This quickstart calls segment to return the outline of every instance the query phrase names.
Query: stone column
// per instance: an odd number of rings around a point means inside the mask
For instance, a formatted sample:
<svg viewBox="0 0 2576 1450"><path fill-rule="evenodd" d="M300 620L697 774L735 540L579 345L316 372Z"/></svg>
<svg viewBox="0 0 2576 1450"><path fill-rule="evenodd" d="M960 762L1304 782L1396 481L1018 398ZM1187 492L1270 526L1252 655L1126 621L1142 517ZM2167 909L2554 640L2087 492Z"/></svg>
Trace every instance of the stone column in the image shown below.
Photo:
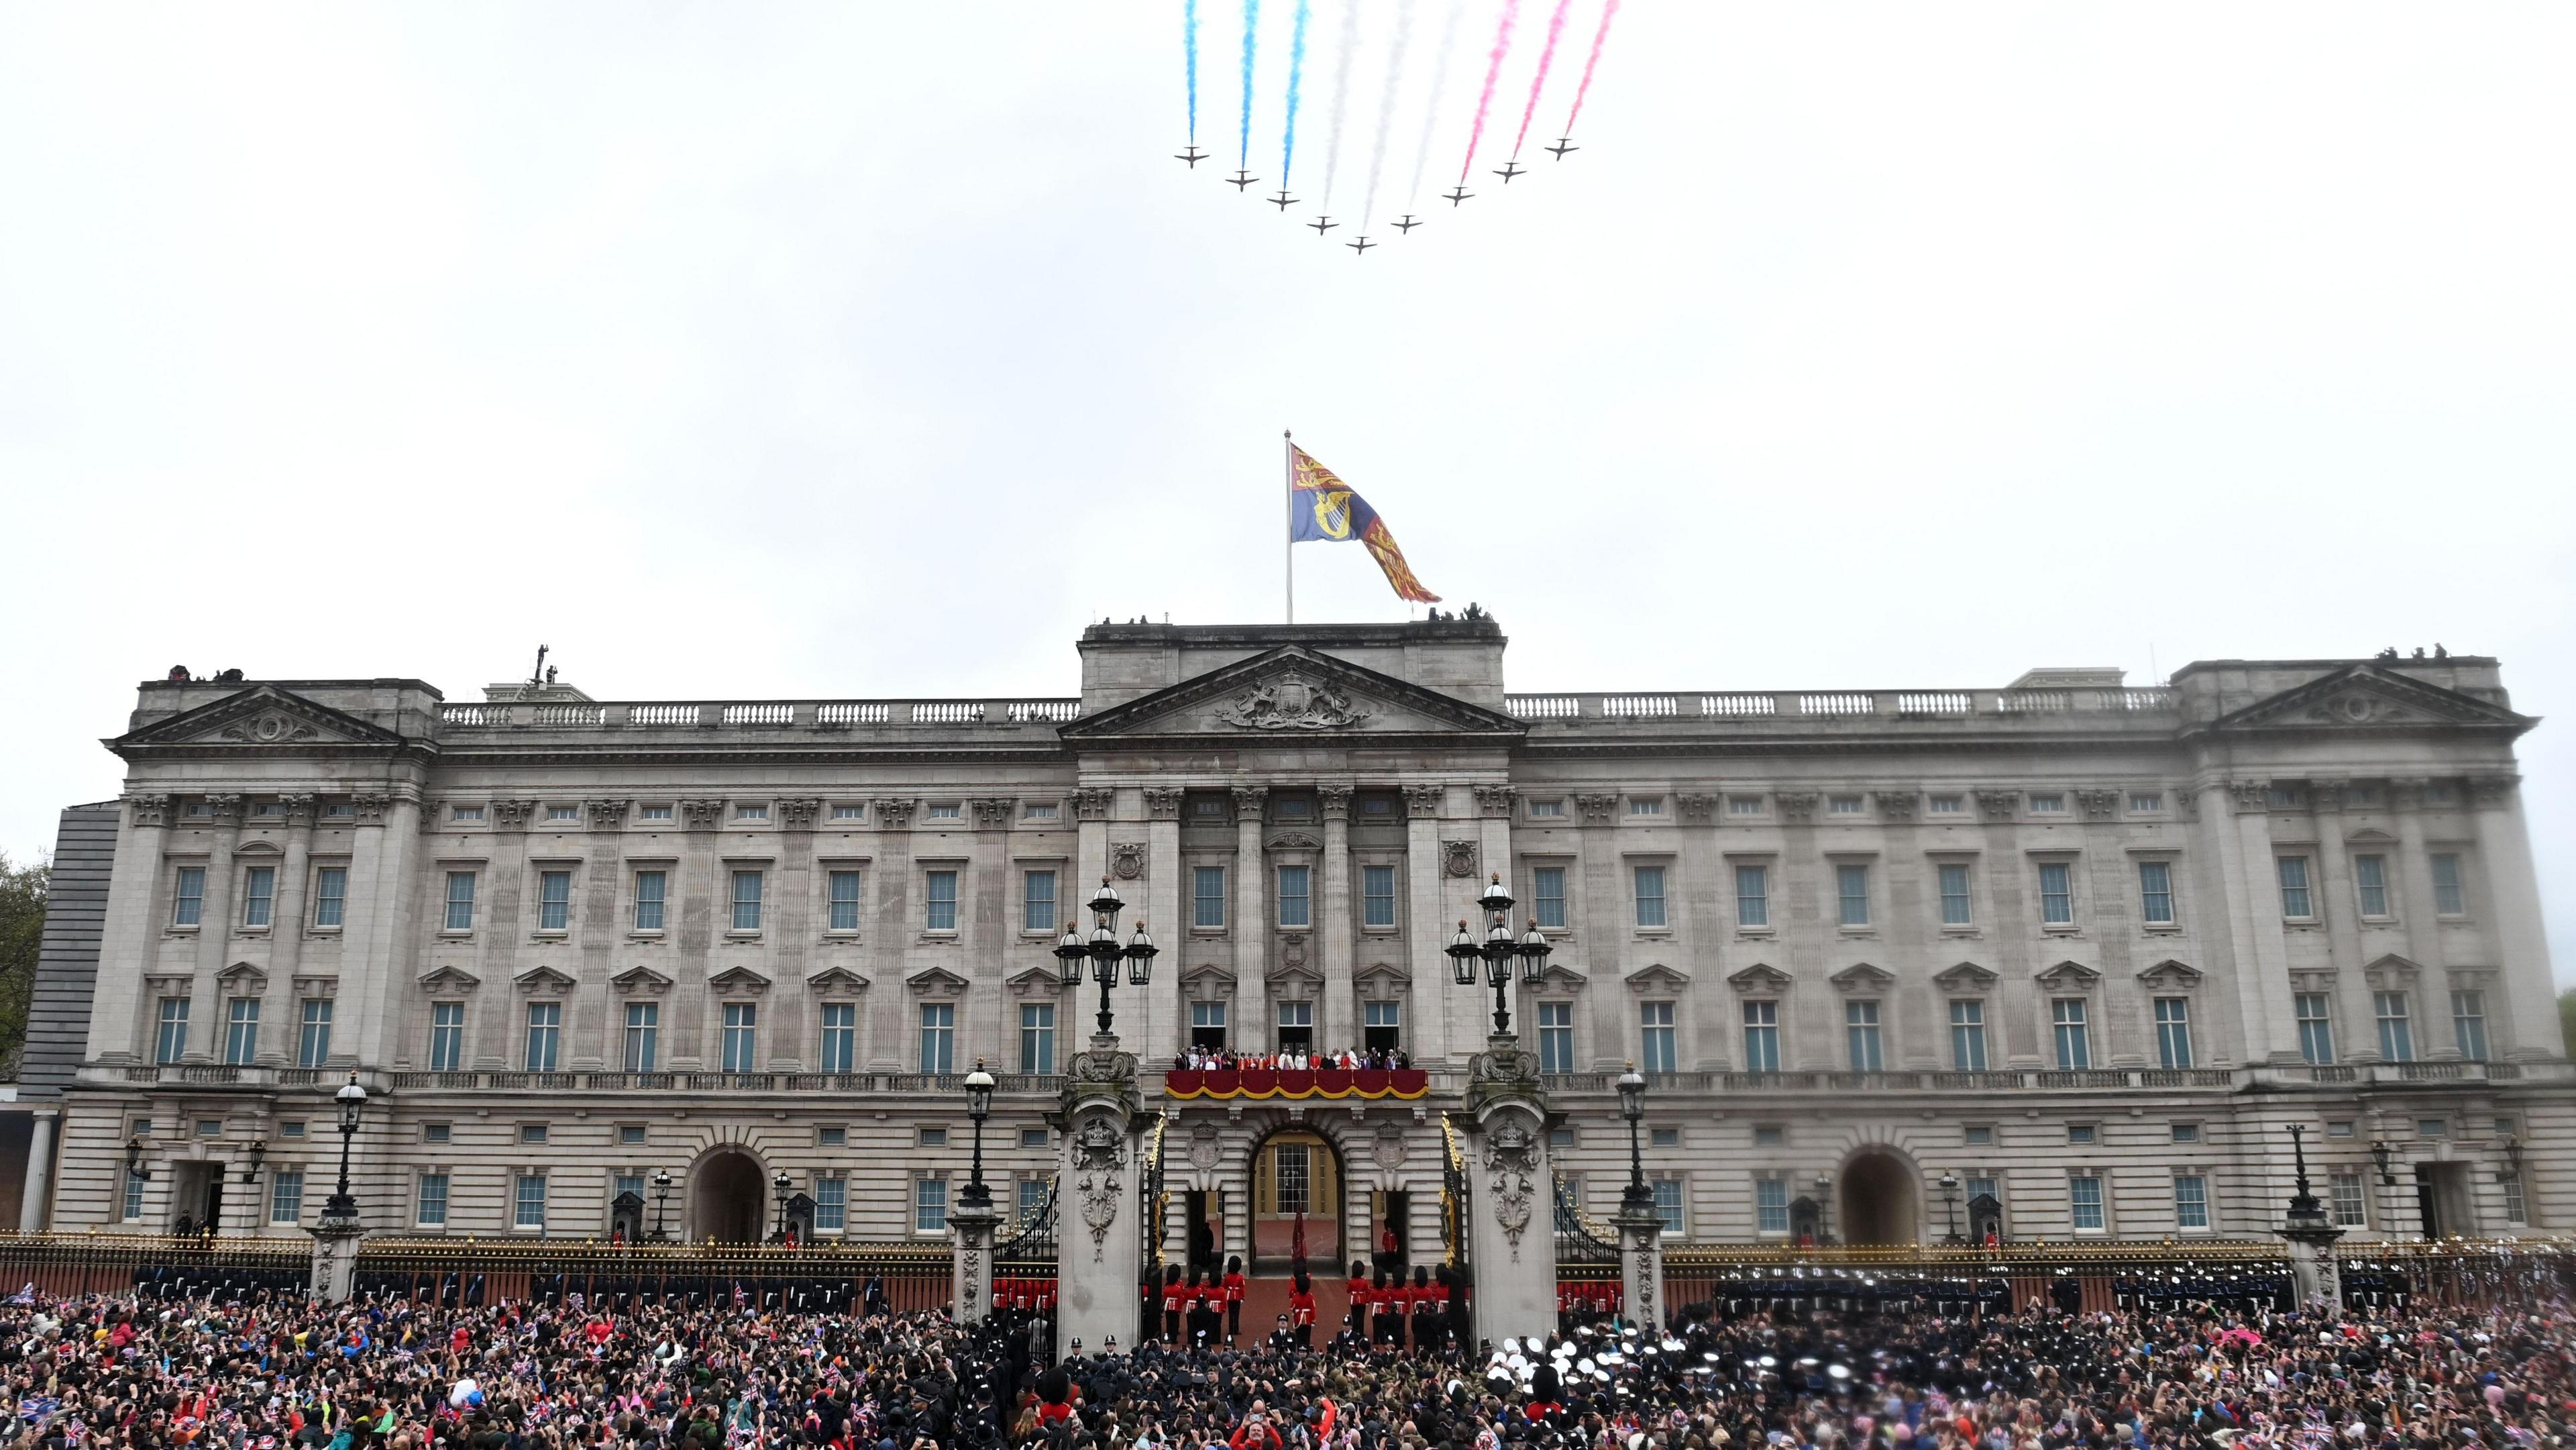
<svg viewBox="0 0 2576 1450"><path fill-rule="evenodd" d="M219 1054L222 1034L220 976L240 909L234 887L242 866L236 858L244 801L239 794L206 796L211 834L190 998L191 1023L184 1062L213 1062Z"/></svg>
<svg viewBox="0 0 2576 1450"><path fill-rule="evenodd" d="M2345 1231L2333 1225L2324 1205L2313 1195L2304 1158L2301 1125L2291 1126L2296 1164L2296 1189L2283 1225L2275 1231L2286 1241L2299 1310L2328 1319L2339 1318L2342 1309L2340 1275L2332 1249Z"/></svg>
<svg viewBox="0 0 2576 1450"><path fill-rule="evenodd" d="M1411 1007L1416 1019L1407 1026L1415 1065L1427 1067L1435 1063L1455 1063L1477 1036L1463 1027L1447 990L1449 965L1443 953L1454 917L1445 889L1438 819L1446 793L1443 786L1414 784L1402 788L1406 804L1406 850L1408 967L1415 985Z"/></svg>
<svg viewBox="0 0 2576 1450"><path fill-rule="evenodd" d="M1059 1343L1068 1359L1078 1339L1085 1354L1098 1353L1114 1339L1123 1353L1138 1341L1141 1215L1148 1210L1142 1199L1140 1132L1153 1121L1142 1109L1136 1081L1137 1057L1122 1050L1115 1035L1094 1034L1086 1051L1074 1055L1054 1124L1060 1131L1061 1151L1058 1206Z"/></svg>
<svg viewBox="0 0 2576 1450"><path fill-rule="evenodd" d="M1262 833L1268 788L1259 786L1234 786L1231 790L1237 823L1237 847L1229 928L1235 946L1235 1000L1229 1008L1242 1019L1228 1021L1228 1042L1239 1049L1258 1047L1269 1006L1266 976L1268 925L1264 910L1266 875Z"/></svg>
<svg viewBox="0 0 2576 1450"><path fill-rule="evenodd" d="M292 996L292 979L299 966L303 941L313 910L309 900L310 855L315 796L308 794L291 794L282 798L287 820L287 835L272 911L270 966L271 978L285 981Z"/></svg>
<svg viewBox="0 0 2576 1450"><path fill-rule="evenodd" d="M1163 946L1163 967L1147 989L1132 992L1137 1020L1131 1029L1149 1056L1164 1062L1188 1040L1181 984L1191 942L1183 904L1185 870L1180 852L1182 790L1156 787L1145 790L1147 808L1145 889L1131 907L1131 917L1123 930L1148 929Z"/></svg>
<svg viewBox="0 0 2576 1450"><path fill-rule="evenodd" d="M992 1261L997 1231L1004 1215L987 1197L982 1203L963 1201L951 1212L949 1220L955 1235L953 1270L954 1295L951 1315L958 1324L970 1325L982 1322L991 1310Z"/></svg>
<svg viewBox="0 0 2576 1450"><path fill-rule="evenodd" d="M112 859L108 906L98 956L95 1001L135 1003L131 1012L92 1012L87 1057L104 1062L150 1061L157 1024L157 1005L147 997L146 974L157 938L173 909L165 891L167 822L175 805L167 794L126 795L127 818Z"/></svg>
<svg viewBox="0 0 2576 1450"><path fill-rule="evenodd" d="M2489 1024L2492 1055L2520 1060L2555 1059L2565 1056L2558 1032L2552 971L2542 917L2537 877L2515 776L2497 775L2470 778L2480 868L2484 872L2505 1002L2501 1013L2490 1003ZM2448 1016L2447 998L2426 1015Z"/></svg>
<svg viewBox="0 0 2576 1450"><path fill-rule="evenodd" d="M26 1168L19 1229L24 1233L44 1229L52 1194L54 1162L54 1143L62 1109L54 1107L40 1107L34 1110L29 1151Z"/></svg>
<svg viewBox="0 0 2576 1450"><path fill-rule="evenodd" d="M1362 1041L1361 1011L1355 979L1354 944L1355 907L1352 898L1348 816L1352 787L1347 783L1326 782L1317 786L1324 827L1320 912L1316 920L1324 981L1313 1046L1320 1053Z"/></svg>
<svg viewBox="0 0 2576 1450"><path fill-rule="evenodd" d="M1471 1062L1463 1124L1472 1196L1470 1208L1473 1323L1468 1336L1477 1339L1547 1335L1555 1329L1557 1309L1552 1184L1545 1127L1547 1107L1536 1053L1522 1048L1515 1036L1497 1034Z"/></svg>
<svg viewBox="0 0 2576 1450"><path fill-rule="evenodd" d="M2217 845L2218 871L2200 874L2200 884L2221 894L2227 906L2233 973L2248 1064L2300 1062L2268 813L2268 780L2244 780L2213 787L2232 811L2204 809L2205 835Z"/></svg>
<svg viewBox="0 0 2576 1450"><path fill-rule="evenodd" d="M311 1298L331 1304L345 1303L352 1295L356 1260L366 1232L356 1219L339 1219L326 1216L309 1229L315 1241L308 1292Z"/></svg>
<svg viewBox="0 0 2576 1450"><path fill-rule="evenodd" d="M443 879L423 883L412 879L420 856L421 804L415 797L370 793L354 797L357 829L353 832L336 1010L357 1030L355 1056L362 1062L383 1063L393 1061L388 1025L396 980L408 959L415 892L443 893ZM507 993L508 983L486 981L485 990Z"/></svg>
<svg viewBox="0 0 2576 1450"><path fill-rule="evenodd" d="M1650 1198L1641 1205L1624 1201L1612 1221L1618 1231L1622 1266L1624 1300L1628 1319L1650 1331L1661 1328L1664 1309L1661 1298L1663 1264L1660 1243L1662 1224Z"/></svg>

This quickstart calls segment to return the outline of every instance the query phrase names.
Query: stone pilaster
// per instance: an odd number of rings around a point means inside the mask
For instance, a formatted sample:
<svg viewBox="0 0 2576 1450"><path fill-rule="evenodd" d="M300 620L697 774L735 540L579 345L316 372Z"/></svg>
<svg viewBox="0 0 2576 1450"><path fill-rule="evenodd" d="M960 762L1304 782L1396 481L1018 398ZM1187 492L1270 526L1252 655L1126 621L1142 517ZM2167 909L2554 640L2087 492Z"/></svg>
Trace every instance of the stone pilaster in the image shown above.
<svg viewBox="0 0 2576 1450"><path fill-rule="evenodd" d="M1662 1222L1649 1199L1641 1205L1625 1203L1612 1220L1618 1232L1622 1267L1624 1301L1627 1317L1647 1329L1660 1328L1665 1311L1661 1297L1663 1263L1660 1242Z"/></svg>
<svg viewBox="0 0 2576 1450"><path fill-rule="evenodd" d="M1353 900L1348 818L1352 787L1347 783L1325 783L1317 786L1324 827L1320 911L1316 920L1325 985L1321 992L1313 1047L1325 1053L1362 1040L1361 1011L1355 979L1354 943L1355 904Z"/></svg>
<svg viewBox="0 0 2576 1450"><path fill-rule="evenodd" d="M1259 786L1234 786L1231 791L1238 827L1229 928L1234 944L1235 999L1229 1010L1236 1015L1228 1024L1228 1042L1247 1049L1266 1041L1268 1005L1266 957L1269 929L1265 908L1266 864L1262 841L1263 817L1269 789Z"/></svg>
<svg viewBox="0 0 2576 1450"><path fill-rule="evenodd" d="M954 1234L953 1283L955 1287L952 1316L957 1323L970 1325L982 1322L991 1311L992 1260L997 1230L1004 1216L988 1198L982 1202L960 1202L948 1218Z"/></svg>
<svg viewBox="0 0 2576 1450"><path fill-rule="evenodd" d="M2499 963L2504 1012L2489 1006L2490 1035L2492 1055L2521 1059L2555 1059L2565 1055L2556 1026L2553 977L2541 912L2537 875L2518 790L2518 776L2473 776L2469 781L2480 866L2485 874L2486 906L2494 915L2493 939ZM2428 1017L2448 1017L2448 1000L2433 1004Z"/></svg>
<svg viewBox="0 0 2576 1450"><path fill-rule="evenodd" d="M357 1220L325 1217L308 1230L315 1241L308 1295L318 1301L334 1304L346 1302L352 1295L355 1266L366 1232Z"/></svg>
<svg viewBox="0 0 2576 1450"><path fill-rule="evenodd" d="M1122 1353L1137 1343L1141 1218L1144 1213L1140 1135L1153 1121L1143 1109L1136 1082L1137 1057L1122 1050L1115 1035L1094 1034L1087 1050L1073 1056L1055 1120L1061 1146L1058 1206L1059 1343L1069 1357L1077 1339L1086 1353L1097 1353L1115 1340Z"/></svg>
<svg viewBox="0 0 2576 1450"><path fill-rule="evenodd" d="M1471 1062L1463 1121L1471 1188L1472 1339L1543 1336L1555 1330L1557 1309L1552 1183L1545 1126L1548 1111L1536 1054L1521 1047L1516 1037L1497 1033Z"/></svg>

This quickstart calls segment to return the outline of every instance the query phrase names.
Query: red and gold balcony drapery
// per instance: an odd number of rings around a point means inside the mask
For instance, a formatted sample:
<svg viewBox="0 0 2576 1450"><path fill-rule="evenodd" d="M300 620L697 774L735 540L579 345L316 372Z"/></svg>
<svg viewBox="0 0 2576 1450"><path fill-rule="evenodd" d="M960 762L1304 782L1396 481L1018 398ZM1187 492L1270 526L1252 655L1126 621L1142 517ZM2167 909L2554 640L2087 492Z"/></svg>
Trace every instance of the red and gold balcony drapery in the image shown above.
<svg viewBox="0 0 2576 1450"><path fill-rule="evenodd" d="M1191 1099L1271 1098L1382 1099L1415 1100L1427 1095L1430 1075L1422 1069L1330 1069L1296 1071L1267 1069L1216 1071L1173 1070L1165 1076L1165 1092L1169 1097Z"/></svg>

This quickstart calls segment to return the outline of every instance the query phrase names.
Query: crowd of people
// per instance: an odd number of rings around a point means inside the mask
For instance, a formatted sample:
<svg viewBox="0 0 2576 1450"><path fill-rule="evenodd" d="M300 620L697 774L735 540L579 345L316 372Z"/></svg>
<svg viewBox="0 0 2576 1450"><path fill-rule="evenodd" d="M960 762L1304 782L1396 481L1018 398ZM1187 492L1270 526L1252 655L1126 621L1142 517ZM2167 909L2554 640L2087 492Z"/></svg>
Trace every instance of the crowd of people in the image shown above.
<svg viewBox="0 0 2576 1450"><path fill-rule="evenodd" d="M1247 1070L1305 1071L1324 1070L1401 1070L1411 1068L1409 1056L1402 1048L1346 1048L1337 1052L1318 1052L1292 1046L1280 1052L1239 1053L1229 1048L1208 1048L1195 1044L1174 1055L1173 1071L1228 1072Z"/></svg>
<svg viewBox="0 0 2576 1450"><path fill-rule="evenodd" d="M970 1329L863 1294L835 1309L795 1311L763 1298L585 1303L580 1296L474 1305L366 1297L337 1307L264 1291L245 1298L49 1297L26 1290L0 1306L0 1411L10 1416L14 1450L578 1450L716 1450L769 1445L835 1450L1504 1450L2556 1450L2576 1421L2575 1337L2564 1301L2490 1309L2390 1308L2338 1320L2203 1304L2074 1314L2040 1301L1996 1315L1718 1313L1692 1305L1665 1326L1582 1326L1559 1336L1414 1351L1352 1324L1318 1347L1285 1325L1244 1346L1068 1344L1060 1361L1041 1313L1008 1309Z"/></svg>

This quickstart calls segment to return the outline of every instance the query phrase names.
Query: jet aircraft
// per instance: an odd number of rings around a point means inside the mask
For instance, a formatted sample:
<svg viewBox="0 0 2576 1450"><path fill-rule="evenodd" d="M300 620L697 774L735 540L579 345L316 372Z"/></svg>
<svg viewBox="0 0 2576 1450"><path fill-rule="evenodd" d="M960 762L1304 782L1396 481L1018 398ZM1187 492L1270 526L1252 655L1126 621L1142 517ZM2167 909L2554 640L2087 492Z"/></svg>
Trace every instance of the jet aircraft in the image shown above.
<svg viewBox="0 0 2576 1450"><path fill-rule="evenodd" d="M1193 145L1185 148L1185 152L1176 154L1174 159L1182 159L1193 169L1199 160L1208 159L1203 151Z"/></svg>
<svg viewBox="0 0 2576 1450"><path fill-rule="evenodd" d="M1516 159L1507 160L1506 167L1493 173L1503 178L1507 184L1511 180L1521 174L1526 174L1525 170L1517 167Z"/></svg>
<svg viewBox="0 0 2576 1450"><path fill-rule="evenodd" d="M1364 255L1366 250L1379 244L1372 243L1363 235L1353 242L1344 244L1352 248L1357 255Z"/></svg>
<svg viewBox="0 0 2576 1450"><path fill-rule="evenodd" d="M1236 185L1240 191L1253 184L1257 184L1258 178L1251 177L1247 171L1239 170L1234 176L1228 179L1230 184Z"/></svg>
<svg viewBox="0 0 2576 1450"><path fill-rule="evenodd" d="M1552 154L1560 161L1569 153L1580 149L1571 143L1570 137L1563 137L1555 145L1542 148Z"/></svg>
<svg viewBox="0 0 2576 1450"><path fill-rule="evenodd" d="M1305 224L1311 228L1318 231L1319 236L1338 224L1332 222L1328 216L1320 216L1315 221Z"/></svg>
<svg viewBox="0 0 2576 1450"><path fill-rule="evenodd" d="M1414 227L1423 224L1413 219L1409 213L1394 223L1400 232L1407 232Z"/></svg>
<svg viewBox="0 0 2576 1450"><path fill-rule="evenodd" d="M1444 198L1452 201L1453 207L1467 199L1471 199L1473 194L1465 192L1462 183L1450 193L1443 194Z"/></svg>
<svg viewBox="0 0 2576 1450"><path fill-rule="evenodd" d="M1278 195L1264 199L1283 211L1296 203L1298 199L1289 195L1283 186Z"/></svg>

